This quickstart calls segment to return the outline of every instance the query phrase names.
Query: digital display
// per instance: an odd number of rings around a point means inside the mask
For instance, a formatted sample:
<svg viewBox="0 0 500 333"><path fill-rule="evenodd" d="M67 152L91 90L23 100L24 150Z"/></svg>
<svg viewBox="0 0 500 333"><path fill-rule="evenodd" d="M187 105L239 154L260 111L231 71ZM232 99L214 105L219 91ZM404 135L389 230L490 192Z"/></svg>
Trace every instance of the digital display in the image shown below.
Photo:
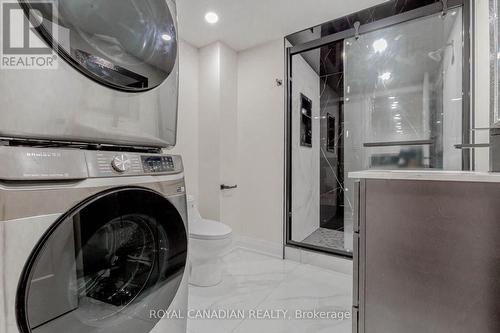
<svg viewBox="0 0 500 333"><path fill-rule="evenodd" d="M169 172L175 170L173 159L171 156L141 156L143 167L145 172L149 173L160 172Z"/></svg>

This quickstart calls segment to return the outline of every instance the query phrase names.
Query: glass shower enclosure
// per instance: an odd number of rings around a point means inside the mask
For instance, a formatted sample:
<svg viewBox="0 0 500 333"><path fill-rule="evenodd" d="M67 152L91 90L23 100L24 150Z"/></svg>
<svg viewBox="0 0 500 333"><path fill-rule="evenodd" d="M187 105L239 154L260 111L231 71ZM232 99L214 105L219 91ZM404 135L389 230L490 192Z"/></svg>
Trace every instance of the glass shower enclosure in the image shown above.
<svg viewBox="0 0 500 333"><path fill-rule="evenodd" d="M288 213L287 234L288 244L349 256L352 250L354 190L354 181L348 177L349 172L370 169L431 169L460 170L469 168L469 151L462 149L469 132L468 110L464 105L464 53L465 38L462 6L457 6L446 13L438 12L363 32L356 29L351 35L296 53L288 53Z"/></svg>

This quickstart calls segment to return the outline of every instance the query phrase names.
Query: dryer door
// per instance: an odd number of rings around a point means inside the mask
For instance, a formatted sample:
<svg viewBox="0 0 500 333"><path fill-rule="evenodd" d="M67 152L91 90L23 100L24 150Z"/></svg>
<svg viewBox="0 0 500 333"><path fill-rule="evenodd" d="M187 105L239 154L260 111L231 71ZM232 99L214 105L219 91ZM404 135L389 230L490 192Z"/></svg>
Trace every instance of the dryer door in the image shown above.
<svg viewBox="0 0 500 333"><path fill-rule="evenodd" d="M76 333L118 332L149 333L160 319L150 314L161 310L168 310L179 290L184 275L187 253L187 235L184 221L176 208L167 200L155 192L145 189L131 188L104 193L78 206L54 224L37 245L25 267L19 286L17 301L17 314L18 324L22 333L51 333L55 332Z"/></svg>
<svg viewBox="0 0 500 333"><path fill-rule="evenodd" d="M173 71L177 55L177 36L175 19L167 0L75 0L28 0L19 1L30 21L47 43L53 47L68 63L84 74L98 82L116 89L134 92L148 90L159 86Z"/></svg>

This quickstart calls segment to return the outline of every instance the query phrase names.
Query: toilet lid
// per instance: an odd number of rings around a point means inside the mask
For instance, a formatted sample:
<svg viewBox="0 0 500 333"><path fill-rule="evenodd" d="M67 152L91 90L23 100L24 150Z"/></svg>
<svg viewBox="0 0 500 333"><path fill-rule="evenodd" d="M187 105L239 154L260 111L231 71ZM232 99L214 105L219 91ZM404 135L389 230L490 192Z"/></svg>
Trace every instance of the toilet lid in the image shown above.
<svg viewBox="0 0 500 333"><path fill-rule="evenodd" d="M189 231L190 237L197 239L223 239L228 237L232 234L232 229L228 226L222 223L216 221L204 219L200 221L194 221L189 224Z"/></svg>

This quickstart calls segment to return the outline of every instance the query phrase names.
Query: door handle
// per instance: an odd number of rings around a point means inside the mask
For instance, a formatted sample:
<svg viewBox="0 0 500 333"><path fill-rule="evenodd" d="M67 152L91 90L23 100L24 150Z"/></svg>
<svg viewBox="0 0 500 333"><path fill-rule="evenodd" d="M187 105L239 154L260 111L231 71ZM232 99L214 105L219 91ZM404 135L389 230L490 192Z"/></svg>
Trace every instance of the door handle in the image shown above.
<svg viewBox="0 0 500 333"><path fill-rule="evenodd" d="M233 185L229 186L224 184L221 184L220 187L221 190L226 190L235 189L239 186L237 185Z"/></svg>

